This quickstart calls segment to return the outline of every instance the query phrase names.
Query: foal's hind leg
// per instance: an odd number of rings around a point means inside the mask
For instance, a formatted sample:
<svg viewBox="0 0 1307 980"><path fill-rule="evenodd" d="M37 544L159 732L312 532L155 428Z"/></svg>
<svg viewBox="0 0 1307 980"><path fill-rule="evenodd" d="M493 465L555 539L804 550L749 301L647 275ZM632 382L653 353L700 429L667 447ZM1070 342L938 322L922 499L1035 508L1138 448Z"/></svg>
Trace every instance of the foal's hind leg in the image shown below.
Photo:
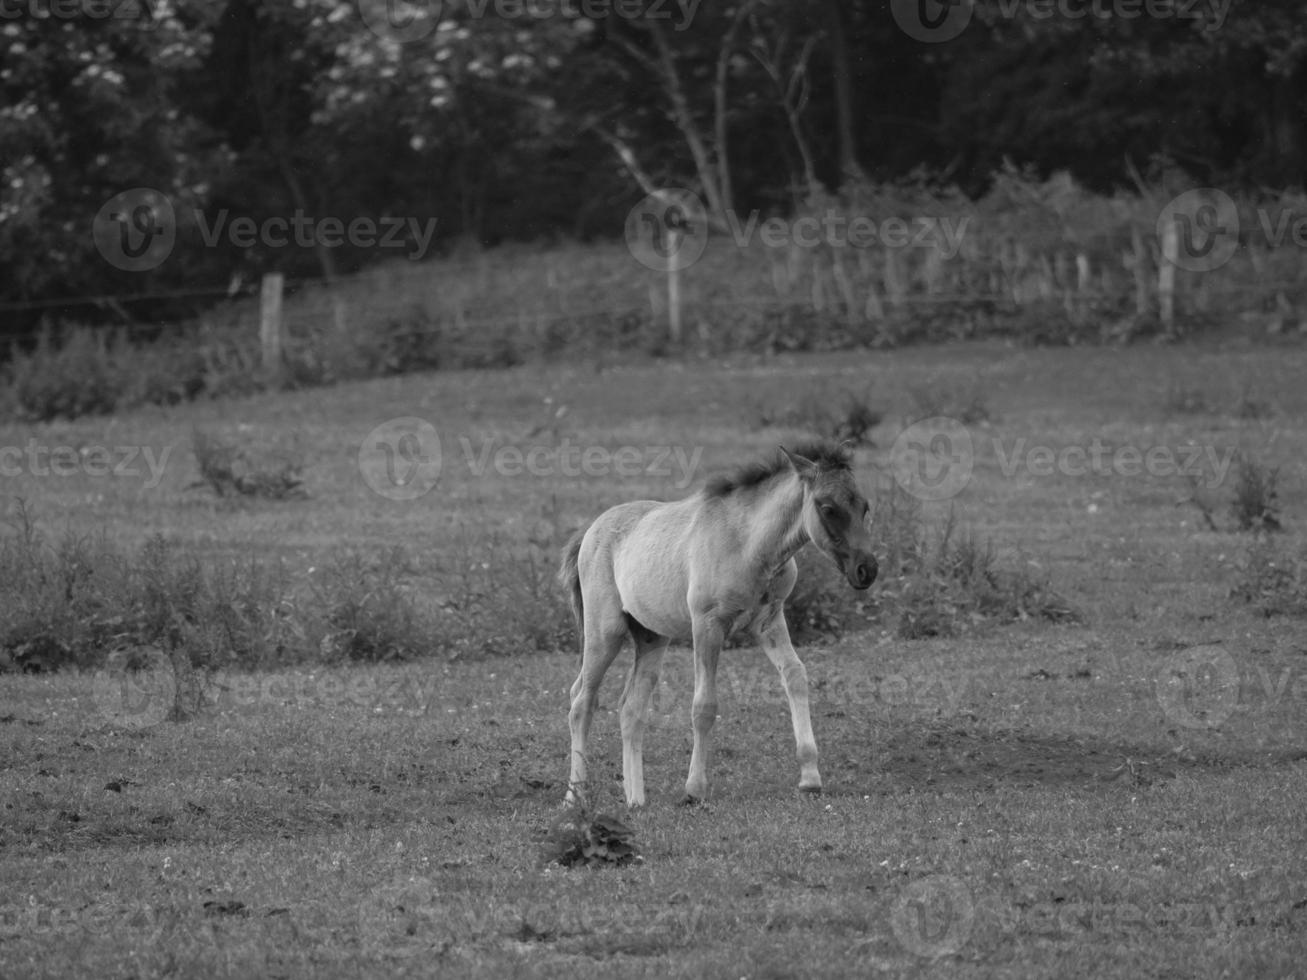
<svg viewBox="0 0 1307 980"><path fill-rule="evenodd" d="M818 754L810 720L807 671L795 652L790 639L783 609L778 609L776 615L758 631L757 637L766 654L778 670L789 702L800 770L799 791L811 793L821 793L822 783L818 768Z"/></svg>
<svg viewBox="0 0 1307 980"><path fill-rule="evenodd" d="M571 769L566 800L570 803L575 802L586 781L586 745L593 714L596 707L599 687L605 673L619 652L627 633L627 628L621 616L620 605L614 609L593 608L596 604L587 594L586 599L582 667L572 687L569 720L571 736Z"/></svg>
<svg viewBox="0 0 1307 980"><path fill-rule="evenodd" d="M658 682L661 662L669 641L656 635L644 638L635 635L635 660L623 696L621 711L621 727L623 743L623 780L627 804L632 807L645 805L643 765L643 739L648 720L652 696Z"/></svg>

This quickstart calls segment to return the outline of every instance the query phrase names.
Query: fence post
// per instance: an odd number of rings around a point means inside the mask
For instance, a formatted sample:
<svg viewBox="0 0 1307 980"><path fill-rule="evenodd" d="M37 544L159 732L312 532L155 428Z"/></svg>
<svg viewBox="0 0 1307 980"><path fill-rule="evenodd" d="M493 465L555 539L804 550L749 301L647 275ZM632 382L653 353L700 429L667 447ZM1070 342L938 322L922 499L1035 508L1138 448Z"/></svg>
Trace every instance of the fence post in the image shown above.
<svg viewBox="0 0 1307 980"><path fill-rule="evenodd" d="M274 385L280 386L282 379L282 306L284 278L281 273L274 272L263 275L260 299L260 339L264 372Z"/></svg>
<svg viewBox="0 0 1307 980"><path fill-rule="evenodd" d="M666 254L672 258L668 265L668 279L667 283L668 299L668 318L670 341L675 346L679 346L682 338L681 301L681 288L679 263L675 259L682 244L684 230L677 225L666 229Z"/></svg>
<svg viewBox="0 0 1307 980"><path fill-rule="evenodd" d="M1136 227L1132 231L1132 251L1125 254L1124 266L1132 271L1135 287L1136 315L1141 318L1147 316L1149 305L1149 286L1146 266L1148 256L1140 230Z"/></svg>
<svg viewBox="0 0 1307 980"><path fill-rule="evenodd" d="M1163 326L1168 333L1172 332L1174 317L1174 294L1176 263L1178 256L1178 237L1175 221L1167 221L1162 224L1161 245L1162 258L1159 264L1158 283L1159 305L1159 317Z"/></svg>

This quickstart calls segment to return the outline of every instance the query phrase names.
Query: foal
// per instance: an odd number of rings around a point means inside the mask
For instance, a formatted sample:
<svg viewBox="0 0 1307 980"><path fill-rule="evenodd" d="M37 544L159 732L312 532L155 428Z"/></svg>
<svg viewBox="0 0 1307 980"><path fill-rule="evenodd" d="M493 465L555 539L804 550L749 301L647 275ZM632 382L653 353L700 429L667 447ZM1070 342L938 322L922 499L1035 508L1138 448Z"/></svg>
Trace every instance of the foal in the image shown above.
<svg viewBox="0 0 1307 980"><path fill-rule="evenodd" d="M568 541L558 576L569 593L583 643L582 667L570 693L571 766L568 799L573 801L586 782L586 743L600 683L628 635L635 641L635 661L622 696L623 779L627 805L644 805L643 736L663 654L670 640L692 640L694 662L693 749L683 803L701 802L708 794L708 737L717 713L716 670L724 638L742 627L750 632L778 670L789 702L800 770L799 790L819 794L821 783L809 712L807 673L791 644L782 606L796 584L795 554L810 541L842 570L852 587L865 591L878 574L867 524L868 504L854 482L848 453L827 443L801 446L713 481L696 495L674 502L636 501L614 506Z"/></svg>

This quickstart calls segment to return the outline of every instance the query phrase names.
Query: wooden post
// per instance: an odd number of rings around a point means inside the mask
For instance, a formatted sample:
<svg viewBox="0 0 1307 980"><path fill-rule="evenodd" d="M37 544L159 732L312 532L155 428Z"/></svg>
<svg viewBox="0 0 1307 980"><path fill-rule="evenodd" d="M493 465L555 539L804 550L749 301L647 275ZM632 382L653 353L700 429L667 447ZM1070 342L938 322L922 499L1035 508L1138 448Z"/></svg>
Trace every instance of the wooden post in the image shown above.
<svg viewBox="0 0 1307 980"><path fill-rule="evenodd" d="M263 275L260 302L260 339L264 372L274 385L280 385L282 380L282 306L284 278L281 273L274 272Z"/></svg>
<svg viewBox="0 0 1307 980"><path fill-rule="evenodd" d="M1084 251L1077 253L1076 257L1077 277L1077 291L1082 297L1086 295L1090 289L1092 272L1090 259Z"/></svg>
<svg viewBox="0 0 1307 980"><path fill-rule="evenodd" d="M680 226L666 228L666 254L672 258L668 265L668 279L667 283L669 332L671 343L679 347L682 337L681 302L681 288L679 264L675 260L683 241L684 231Z"/></svg>
<svg viewBox="0 0 1307 980"><path fill-rule="evenodd" d="M1146 273L1147 259L1147 253L1140 230L1136 227L1132 231L1132 252L1126 254L1124 265L1132 271L1135 284L1136 315L1141 318L1147 315L1149 307L1148 286L1148 278Z"/></svg>
<svg viewBox="0 0 1307 980"><path fill-rule="evenodd" d="M900 271L898 260L898 249L891 247L886 247L884 251L884 286L887 298L891 306L898 310L906 300L907 289Z"/></svg>
<svg viewBox="0 0 1307 980"><path fill-rule="evenodd" d="M1159 318L1166 332L1171 333L1174 323L1174 293L1176 262L1178 255L1178 235L1175 221L1167 221L1162 223L1161 240L1162 259L1159 264L1158 281L1159 309Z"/></svg>

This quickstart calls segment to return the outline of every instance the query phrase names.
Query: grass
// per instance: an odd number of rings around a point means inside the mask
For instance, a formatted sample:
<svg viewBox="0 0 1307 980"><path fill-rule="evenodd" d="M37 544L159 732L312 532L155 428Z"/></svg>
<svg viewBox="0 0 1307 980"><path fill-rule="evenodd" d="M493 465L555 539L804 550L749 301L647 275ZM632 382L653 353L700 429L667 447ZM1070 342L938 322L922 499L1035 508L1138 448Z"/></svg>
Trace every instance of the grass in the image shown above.
<svg viewBox="0 0 1307 980"><path fill-rule="evenodd" d="M345 638L331 664L298 662L250 673L222 663L202 678L192 720L166 721L167 686L117 667L0 677L0 974L7 976L830 976L1297 976L1307 947L1307 854L1300 844L1307 752L1300 622L1292 608L1274 616L1237 593L1258 547L1301 555L1307 404L1301 351L1175 347L1066 351L965 347L691 363L680 366L451 372L0 430L0 446L174 448L159 476L23 470L5 478L4 493L30 500L47 542L84 539L135 562L156 534L203 571L257 564L285 574L286 604L269 603L267 623L328 622L337 600L375 593L379 606L352 605L336 619L342 637L389 624L433 654L416 659L352 656ZM856 455L860 479L881 505L881 576L861 617L804 649L826 796L798 799L791 724L773 667L747 646L723 655L710 803L676 809L688 762L689 654L669 652L646 746L647 810L622 812L616 707L623 665L606 680L591 742L595 812L618 816L643 863L568 869L541 862L564 817L567 694L578 662L561 602L548 585L556 542L607 505L631 498L678 496L713 473L800 434L781 422L758 427L756 393L825 385L832 391L872 389L885 416ZM1110 447L1230 446L1278 473L1278 536L1209 529L1178 501L1185 475L1009 467L1013 446L1088 446L1096 436ZM902 640L887 612L902 569L919 555L914 528L972 578L1005 572L1054 589L1081 621L982 615L957 634ZM954 499L910 505L891 491L890 446L924 386L960 392L977 371L986 379L971 480ZM299 442L305 498L286 500L195 492L196 460L185 450L195 429L237 434L259 448ZM425 497L399 501L373 491L358 470L358 449L380 422L411 415L432 420L441 439L438 481ZM1157 415L1166 381L1253 375L1278 408L1274 420L1222 413ZM533 472L488 448L540 449ZM407 627L384 599L406 595L421 625ZM451 642L462 634L495 637L495 655ZM1185 672L1199 650L1231 669ZM1211 489L1227 499L1238 475L1230 469ZM567 446L602 448L585 468ZM501 591L521 609L504 617ZM625 446L641 465L618 466Z"/></svg>
<svg viewBox="0 0 1307 980"><path fill-rule="evenodd" d="M192 450L200 476L195 486L206 486L220 497L235 494L273 499L285 499L303 496L302 465L293 452L282 451L265 460L237 443L197 428L192 435Z"/></svg>

